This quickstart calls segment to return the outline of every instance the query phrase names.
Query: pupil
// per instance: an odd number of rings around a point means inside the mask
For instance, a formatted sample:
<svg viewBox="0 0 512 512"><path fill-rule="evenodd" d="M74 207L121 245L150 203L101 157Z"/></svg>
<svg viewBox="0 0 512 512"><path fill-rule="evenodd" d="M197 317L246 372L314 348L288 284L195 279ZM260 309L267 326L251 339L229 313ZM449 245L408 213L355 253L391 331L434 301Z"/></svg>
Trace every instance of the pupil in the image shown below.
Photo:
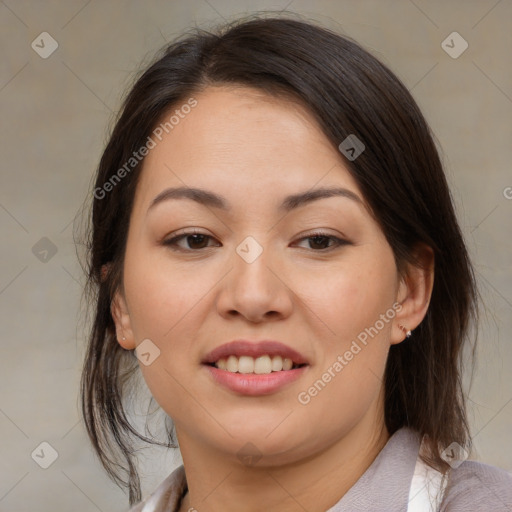
<svg viewBox="0 0 512 512"><path fill-rule="evenodd" d="M194 244L194 242L200 243L198 244L201 245L201 236L205 240L206 236L202 234L192 234L194 235L189 235L188 239L192 238L193 240L192 244L188 244L197 248ZM197 237L199 237L199 241L198 242ZM203 239L202 241L204 244L204 240Z"/></svg>
<svg viewBox="0 0 512 512"><path fill-rule="evenodd" d="M327 237L323 236L315 236L310 238L314 241L313 244L313 245L318 244L322 245L321 241L328 241ZM324 248L326 247L322 247L320 248ZM319 241L320 239L320 243ZM325 245L324 243L323 245Z"/></svg>

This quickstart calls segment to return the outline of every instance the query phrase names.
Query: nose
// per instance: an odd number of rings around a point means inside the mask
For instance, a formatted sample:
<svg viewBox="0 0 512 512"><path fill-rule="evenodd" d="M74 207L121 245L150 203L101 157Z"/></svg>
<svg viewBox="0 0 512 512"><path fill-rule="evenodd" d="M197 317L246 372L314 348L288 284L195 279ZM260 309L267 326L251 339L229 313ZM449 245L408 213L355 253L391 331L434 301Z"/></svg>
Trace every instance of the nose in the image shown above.
<svg viewBox="0 0 512 512"><path fill-rule="evenodd" d="M217 298L217 307L220 315L229 318L240 316L253 323L283 319L289 316L293 308L293 298L292 283L288 283L289 277L284 275L282 258L275 258L273 252L262 247L263 251L254 260L249 251L244 253L244 248L249 247L241 244L231 259L232 269L222 281L223 285ZM249 245L250 251L254 251L254 240L253 245Z"/></svg>

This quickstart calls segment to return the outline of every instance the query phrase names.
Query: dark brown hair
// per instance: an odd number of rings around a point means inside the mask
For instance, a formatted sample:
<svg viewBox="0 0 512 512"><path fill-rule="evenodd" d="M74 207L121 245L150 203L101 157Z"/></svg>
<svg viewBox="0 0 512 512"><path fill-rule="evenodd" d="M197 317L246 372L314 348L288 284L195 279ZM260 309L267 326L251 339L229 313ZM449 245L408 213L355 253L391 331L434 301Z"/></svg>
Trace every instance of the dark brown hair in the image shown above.
<svg viewBox="0 0 512 512"><path fill-rule="evenodd" d="M385 375L385 421L390 434L405 425L427 436L430 442L429 464L444 469L439 450L453 442L471 447L462 386L462 350L473 322L478 320L478 295L474 274L457 220L440 159L427 124L406 86L386 67L356 43L314 23L282 17L255 17L234 22L213 31L195 30L163 48L152 64L142 73L127 95L97 170L95 191L101 190L146 141L164 114L210 85L242 85L262 90L286 101L293 97L309 109L335 148L352 133L365 144L365 151L352 162L339 153L361 190L394 253L398 270L414 261L414 249L419 242L430 246L435 252L435 278L429 311L410 339L390 348ZM141 490L132 441L134 436L151 443L157 442L140 434L129 422L124 404L138 369L138 360L117 342L110 306L115 291L122 285L122 268L131 212L142 161L104 194L95 193L88 232L87 287L95 312L81 380L81 403L86 429L103 466L118 485L129 488L130 506L141 500ZM167 428L168 440L163 445L175 446L173 433ZM109 263L109 272L102 278L102 267Z"/></svg>

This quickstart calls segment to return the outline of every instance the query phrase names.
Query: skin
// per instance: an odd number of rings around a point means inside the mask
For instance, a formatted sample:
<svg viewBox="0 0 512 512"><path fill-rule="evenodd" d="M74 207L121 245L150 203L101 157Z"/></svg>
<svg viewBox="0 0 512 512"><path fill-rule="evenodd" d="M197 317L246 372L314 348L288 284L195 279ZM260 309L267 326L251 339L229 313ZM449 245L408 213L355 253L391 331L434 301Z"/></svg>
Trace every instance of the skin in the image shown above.
<svg viewBox="0 0 512 512"><path fill-rule="evenodd" d="M205 511L324 511L335 504L367 469L390 437L384 423L383 378L389 347L406 339L401 325L413 330L426 314L433 284L433 253L427 246L416 249L426 269L410 267L403 278L398 274L392 251L337 149L331 145L307 110L287 100L274 98L248 87L209 87L195 97L199 104L148 153L136 192L126 248L123 289L118 290L111 305L119 342L128 351L149 337L161 353L148 367L139 362L145 381L156 400L174 422L190 488L179 509ZM296 381L270 395L257 397L242 396L215 384L200 361L215 347L237 338L279 340L305 355L310 363L306 372ZM397 302L402 308L306 406L298 402L297 394L308 389L348 349L359 333L371 326ZM148 212L151 201L164 189L175 186L199 187L220 194L232 205L229 213L185 198L163 201ZM361 203L342 197L323 198L284 214L276 208L285 196L325 186L341 186L360 196ZM240 257L235 249L249 235L263 247L263 253L251 264ZM162 243L184 228L195 229L211 238L182 238L176 251ZM254 465L244 464L236 455L248 441L255 445L262 458ZM349 242L337 247L334 239L308 239L319 229Z"/></svg>

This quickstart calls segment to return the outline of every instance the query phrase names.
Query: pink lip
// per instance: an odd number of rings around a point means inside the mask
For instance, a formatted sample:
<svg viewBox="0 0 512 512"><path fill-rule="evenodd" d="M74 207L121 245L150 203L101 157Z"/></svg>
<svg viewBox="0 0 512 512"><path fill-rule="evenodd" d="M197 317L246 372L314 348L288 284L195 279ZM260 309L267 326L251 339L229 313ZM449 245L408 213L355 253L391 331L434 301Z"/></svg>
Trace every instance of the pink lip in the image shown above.
<svg viewBox="0 0 512 512"><path fill-rule="evenodd" d="M238 357L243 356L249 356L255 358L264 355L274 356L279 355L284 358L289 358L296 364L309 364L307 360L303 355L291 348L277 341L265 340L257 342L252 342L245 340L236 340L217 347L213 350L203 359L202 363L207 364L215 363L220 359L229 357L230 355L234 355Z"/></svg>
<svg viewBox="0 0 512 512"><path fill-rule="evenodd" d="M296 380L308 369L309 363L305 357L295 350L277 341L265 340L257 342L252 342L245 340L236 340L217 347L206 356L202 362L205 368L216 382L237 393L250 396L267 395L275 392L284 386ZM290 359L297 365L305 365L296 368L263 374L247 374L235 373L220 369L211 365L219 360L231 356L249 356L254 358L264 355L273 356L277 355Z"/></svg>
<svg viewBox="0 0 512 512"><path fill-rule="evenodd" d="M210 374L216 382L229 389L237 393L250 396L268 395L277 391L284 386L298 379L309 367L305 366L290 370L273 372L269 374L248 374L234 373L224 370L218 369L217 367L205 365L205 369L210 372Z"/></svg>

